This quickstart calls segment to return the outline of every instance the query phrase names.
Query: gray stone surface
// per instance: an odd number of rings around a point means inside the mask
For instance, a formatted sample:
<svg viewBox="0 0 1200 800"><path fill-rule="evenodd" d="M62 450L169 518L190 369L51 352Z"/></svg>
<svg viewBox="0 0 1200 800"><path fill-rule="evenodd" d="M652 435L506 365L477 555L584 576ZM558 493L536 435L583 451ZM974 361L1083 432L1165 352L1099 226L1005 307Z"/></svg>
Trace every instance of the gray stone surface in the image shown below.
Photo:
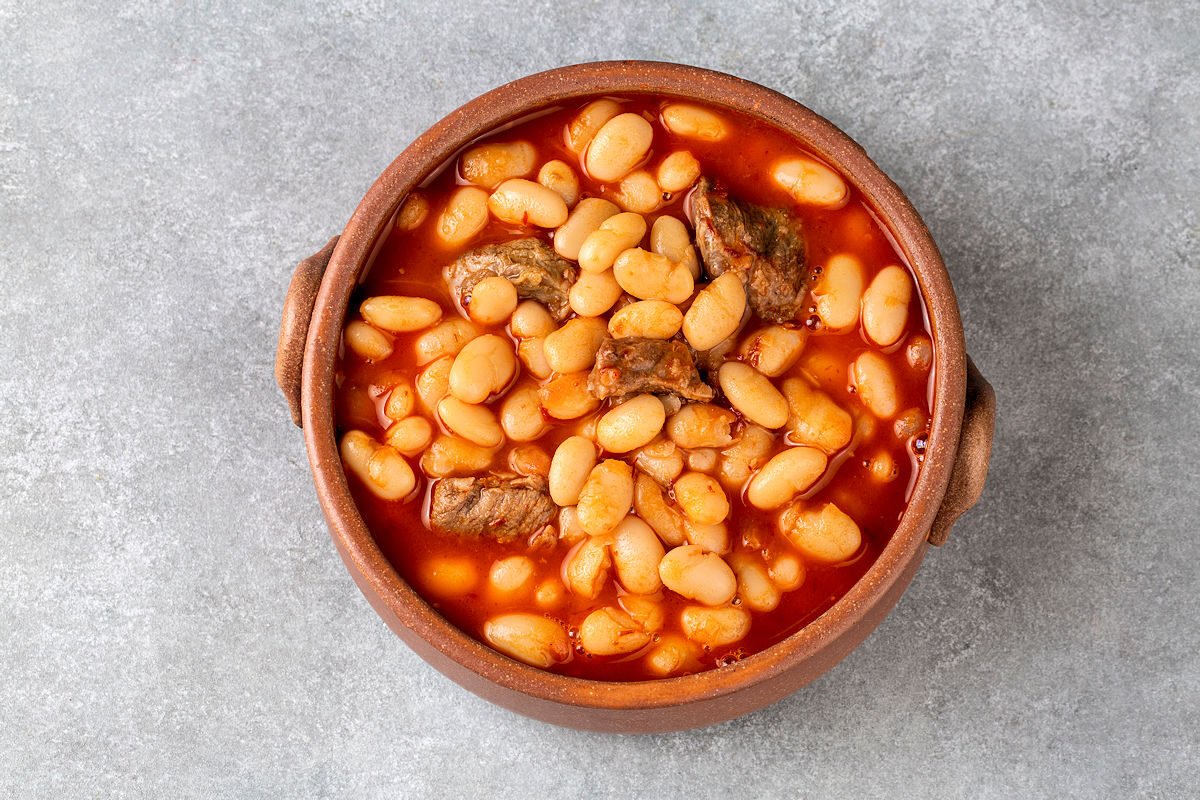
<svg viewBox="0 0 1200 800"><path fill-rule="evenodd" d="M7 797L511 797L744 796L940 797L1193 796L1200 777L1200 536L1200 404L1198 206L1200 198L1200 6L1192 2L686 4L495 2L483 7L427 2L205 7L140 1L94 9L58 3L0 3L0 628L0 795ZM270 376L280 301L293 264L339 230L374 177L421 129L482 90L542 68L610 56L679 60L730 71L797 97L853 134L910 195L940 241L959 293L972 355L999 392L1001 410L988 493L942 551L933 552L895 613L844 664L809 688L757 715L698 732L631 739L558 730L490 706L452 685L411 654L369 609L335 555L317 506L302 445Z"/></svg>

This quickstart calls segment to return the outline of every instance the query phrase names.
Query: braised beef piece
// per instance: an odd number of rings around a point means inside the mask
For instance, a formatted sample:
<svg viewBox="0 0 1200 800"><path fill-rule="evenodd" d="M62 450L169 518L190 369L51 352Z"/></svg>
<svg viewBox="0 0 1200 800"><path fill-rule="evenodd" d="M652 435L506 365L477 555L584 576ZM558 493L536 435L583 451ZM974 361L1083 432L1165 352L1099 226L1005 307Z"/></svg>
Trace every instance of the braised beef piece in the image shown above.
<svg viewBox="0 0 1200 800"><path fill-rule="evenodd" d="M519 297L536 300L544 304L556 321L562 322L569 314L568 293L577 276L577 268L570 262L559 256L548 244L537 238L524 238L503 243L482 246L462 255L448 268L447 276L452 285L457 286L461 299L467 300L473 287L481 280L495 276L504 277L514 284Z"/></svg>
<svg viewBox="0 0 1200 800"><path fill-rule="evenodd" d="M554 518L559 509L549 496L547 481L541 476L492 475L481 477L442 478L433 484L430 514L431 527L435 530L461 536L486 538L505 543L539 532Z"/></svg>
<svg viewBox="0 0 1200 800"><path fill-rule="evenodd" d="M691 200L696 243L708 274L713 278L731 270L742 274L751 308L762 318L777 323L791 322L800 317L806 291L805 244L799 222L784 209L763 207L735 199L715 189L709 179L701 178Z"/></svg>
<svg viewBox="0 0 1200 800"><path fill-rule="evenodd" d="M588 390L597 398L618 397L636 393L670 394L686 400L709 401L714 397L713 389L702 381L689 350L683 342L676 340L664 340L636 337L616 339L605 339L598 352L595 365L588 379Z"/></svg>

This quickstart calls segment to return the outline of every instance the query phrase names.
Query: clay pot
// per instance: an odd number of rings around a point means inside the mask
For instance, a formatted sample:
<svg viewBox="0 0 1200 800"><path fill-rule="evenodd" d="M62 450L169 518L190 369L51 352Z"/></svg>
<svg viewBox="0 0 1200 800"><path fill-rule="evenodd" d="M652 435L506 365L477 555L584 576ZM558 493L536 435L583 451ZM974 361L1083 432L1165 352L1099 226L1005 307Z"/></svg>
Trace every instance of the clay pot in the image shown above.
<svg viewBox="0 0 1200 800"><path fill-rule="evenodd" d="M708 725L759 709L797 690L834 666L880 624L909 583L930 544L943 544L954 521L980 497L986 475L994 420L994 393L966 356L961 321L950 279L929 231L902 192L848 136L804 106L767 88L724 74L686 66L647 62L604 62L560 68L518 80L480 96L432 126L397 157L366 194L342 234L299 265L287 293L275 372L296 423L302 426L319 499L335 543L355 581L378 613L410 647L441 672L476 694L519 713L561 725L602 731L656 732ZM684 677L633 683L606 683L551 674L511 660L460 631L432 609L384 558L353 502L339 458L332 415L335 362L348 301L359 275L406 194L471 140L531 111L596 94L631 95L647 93L679 96L737 110L791 132L811 150L835 166L862 193L905 254L920 283L936 345L936 386L927 456L908 508L889 544L863 578L820 618L771 648L726 667Z"/></svg>

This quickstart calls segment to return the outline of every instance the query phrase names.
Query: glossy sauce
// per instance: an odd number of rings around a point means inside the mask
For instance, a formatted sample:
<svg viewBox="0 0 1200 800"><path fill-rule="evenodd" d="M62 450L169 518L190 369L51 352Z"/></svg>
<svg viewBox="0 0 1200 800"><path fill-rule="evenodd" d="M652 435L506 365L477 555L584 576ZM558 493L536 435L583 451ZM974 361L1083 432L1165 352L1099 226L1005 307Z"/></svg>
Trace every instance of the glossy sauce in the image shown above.
<svg viewBox="0 0 1200 800"><path fill-rule="evenodd" d="M819 327L810 333L799 363L783 377L805 374L855 418L855 436L847 452L830 457L831 479L809 496L813 502L832 501L859 524L864 542L854 559L835 565L805 563L806 577L800 589L784 593L777 610L754 613L750 635L733 645L700 654L701 668L712 668L758 652L801 629L833 605L870 567L897 527L919 467L921 442L927 433L933 370L912 368L905 359L905 347L914 335L928 334L922 298L915 282L906 331L897 344L882 352L858 329L833 335ZM493 595L486 578L493 560L516 554L528 555L538 566L534 584L557 574L571 545L562 541L551 551L527 552L523 545L459 539L428 530L428 487L414 458L410 460L422 486L418 498L407 502L382 502L351 475L350 486L371 532L392 564L450 621L479 639L484 621L496 612L518 610L542 613L529 597L515 602ZM771 165L778 157L807 153L793 137L763 124L721 109L733 132L727 140L713 143L675 137L656 123L650 166L674 150L689 150L700 160L704 174L719 181L734 197L767 206L785 207L802 220L809 270L819 270L829 257L842 252L856 256L865 267L866 285L886 265L908 266L854 189L846 206L835 210L799 205L769 179ZM460 180L452 163L420 189L430 202L430 213L422 226L411 232L390 231L350 303L347 321L358 318L357 309L363 299L380 294L425 297L441 303L447 317L461 312L444 281L442 269L466 249L534 234L551 242L552 231L509 225L494 219L466 248L448 249L434 236L437 215ZM411 354L411 344L421 333L396 335L393 355L374 365L345 352L339 364L338 430L361 429L381 441L390 422L382 412L388 391L372 388L386 373L398 371L412 380L420 370ZM897 437L892 420L875 420L853 393L850 362L867 350L884 353L895 375L900 410L920 409L925 426L915 436ZM553 111L479 140L504 142L524 139L537 145L539 164L556 157L573 166L580 178L581 196L611 197L614 187L592 182L564 143L563 129L579 109L574 106ZM735 547L770 555L795 551L776 528L777 512L761 512L731 493L733 510L728 523ZM598 658L576 646L573 658L550 669L561 674L604 680L628 681L652 678L638 654ZM430 593L422 567L433 557L468 555L482 576L477 590L463 597L440 598ZM616 603L620 589L613 578L593 601L566 593L564 605L546 614L563 622L572 633L591 610ZM537 443L551 456L560 440L579 431L582 419L555 424ZM893 457L897 474L884 483L871 476L869 458L880 451ZM622 98L623 110L656 116L665 98ZM649 226L662 213L684 218L685 190L658 211L644 216ZM684 605L692 604L663 588L668 631ZM497 455L492 467L505 472L510 442ZM484 330L509 337L504 324ZM599 417L610 405L607 401L591 417Z"/></svg>

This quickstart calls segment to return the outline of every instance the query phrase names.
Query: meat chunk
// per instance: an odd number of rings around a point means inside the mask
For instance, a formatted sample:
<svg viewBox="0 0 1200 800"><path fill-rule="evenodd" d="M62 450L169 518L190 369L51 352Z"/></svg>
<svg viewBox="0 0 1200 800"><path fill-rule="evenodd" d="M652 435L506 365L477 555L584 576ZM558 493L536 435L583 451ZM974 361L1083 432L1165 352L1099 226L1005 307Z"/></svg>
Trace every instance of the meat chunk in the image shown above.
<svg viewBox="0 0 1200 800"><path fill-rule="evenodd" d="M481 280L494 276L504 277L514 284L519 297L536 300L544 304L556 321L562 322L569 314L568 293L577 276L577 268L570 262L562 258L547 244L539 239L530 237L507 242L482 246L464 254L447 268L447 278L452 286L456 286L461 299L468 297L472 288Z"/></svg>
<svg viewBox="0 0 1200 800"><path fill-rule="evenodd" d="M435 530L462 536L487 538L503 543L540 532L556 515L558 508L550 498L546 479L539 475L523 476L494 475L481 477L442 478L433 485L430 512L431 527Z"/></svg>
<svg viewBox="0 0 1200 800"><path fill-rule="evenodd" d="M597 353L596 362L588 381L588 389L595 397L602 398L639 393L670 394L685 400L700 401L712 400L714 394L713 389L702 381L688 347L681 341L636 337L604 340Z"/></svg>
<svg viewBox="0 0 1200 800"><path fill-rule="evenodd" d="M693 222L696 232L696 242L708 274L713 278L731 270L742 274L751 308L762 318L777 323L792 322L800 316L806 292L805 244L799 222L784 209L763 207L735 199L715 189L709 179L702 178L691 198Z"/></svg>

